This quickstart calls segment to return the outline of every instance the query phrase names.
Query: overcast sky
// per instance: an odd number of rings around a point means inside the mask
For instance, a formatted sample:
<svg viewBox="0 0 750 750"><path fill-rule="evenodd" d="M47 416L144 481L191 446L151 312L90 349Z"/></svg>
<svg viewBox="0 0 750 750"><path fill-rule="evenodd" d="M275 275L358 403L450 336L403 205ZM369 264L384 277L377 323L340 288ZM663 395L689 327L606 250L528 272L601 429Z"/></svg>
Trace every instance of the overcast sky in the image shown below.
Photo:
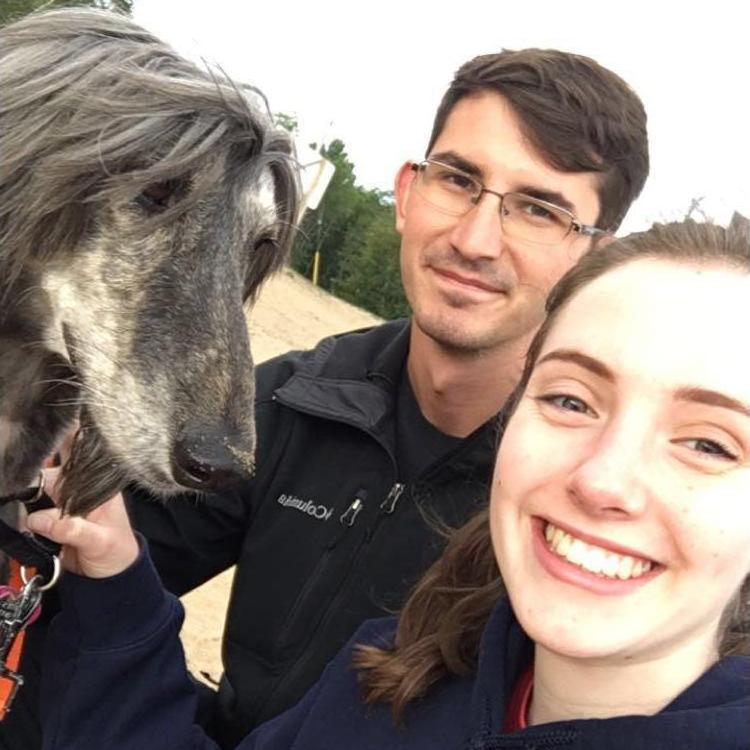
<svg viewBox="0 0 750 750"><path fill-rule="evenodd" d="M742 2L723 0L707 2L572 0L561 2L522 0L380 0L376 2L324 0L134 0L134 18L187 55L219 63L231 77L259 86L268 96L272 110L296 114L305 140L343 140L355 165L359 183L390 190L394 173L405 159L422 157L436 106L458 65L477 54L521 47L554 47L591 56L626 79L641 96L648 112L651 149L651 178L622 229L641 229L657 219L681 218L694 198L702 197L706 212L723 223L735 207L750 215L750 34Z"/></svg>

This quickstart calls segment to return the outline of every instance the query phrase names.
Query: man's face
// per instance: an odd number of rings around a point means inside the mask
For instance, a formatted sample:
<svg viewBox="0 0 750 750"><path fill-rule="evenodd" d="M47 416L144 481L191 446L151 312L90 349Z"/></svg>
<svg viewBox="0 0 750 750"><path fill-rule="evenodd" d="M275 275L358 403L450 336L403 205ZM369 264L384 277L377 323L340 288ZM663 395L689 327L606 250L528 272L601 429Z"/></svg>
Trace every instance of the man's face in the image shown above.
<svg viewBox="0 0 750 750"><path fill-rule="evenodd" d="M442 212L423 199L416 188L417 173L404 164L396 181L397 228L402 236L401 255L402 278L417 329L447 348L474 352L495 349L528 337L542 321L545 296L564 272L589 248L590 239L572 232L557 246L541 245L505 237L500 223L499 198L485 193L477 205L460 218ZM582 224L594 224L600 211L596 173L563 173L548 165L523 137L516 116L503 97L490 91L461 99L450 113L429 157L474 173L488 189L504 194L508 192L526 193L568 209Z"/></svg>

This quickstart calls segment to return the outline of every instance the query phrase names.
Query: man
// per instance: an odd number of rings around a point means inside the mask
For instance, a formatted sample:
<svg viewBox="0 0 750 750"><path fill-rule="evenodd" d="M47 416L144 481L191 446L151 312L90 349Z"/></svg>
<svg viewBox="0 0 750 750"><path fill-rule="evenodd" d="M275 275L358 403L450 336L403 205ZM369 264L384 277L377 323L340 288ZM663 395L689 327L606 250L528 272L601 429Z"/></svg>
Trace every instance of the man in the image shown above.
<svg viewBox="0 0 750 750"><path fill-rule="evenodd" d="M604 233L614 231L642 187L648 172L646 117L639 99L619 78L589 59L553 51L525 50L478 57L462 66L440 105L424 162L404 164L396 177L396 223L402 237L401 268L413 319L327 339L312 351L285 355L260 366L257 372L258 473L249 486L236 495L156 504L130 493L133 521L149 539L153 557L167 587L180 595L237 563L223 646L225 670L209 729L229 748L254 726L294 704L363 620L397 610L409 588L438 555L444 539L437 528L462 524L484 502L494 454L494 420L519 377L527 344L542 319L545 296L556 280Z"/></svg>

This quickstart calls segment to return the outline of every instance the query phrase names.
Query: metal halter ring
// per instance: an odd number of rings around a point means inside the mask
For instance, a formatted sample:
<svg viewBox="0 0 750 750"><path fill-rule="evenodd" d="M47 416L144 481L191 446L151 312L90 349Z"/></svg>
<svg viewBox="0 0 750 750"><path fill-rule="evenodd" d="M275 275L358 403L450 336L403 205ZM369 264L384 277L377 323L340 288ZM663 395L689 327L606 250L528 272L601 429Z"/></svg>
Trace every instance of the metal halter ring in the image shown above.
<svg viewBox="0 0 750 750"><path fill-rule="evenodd" d="M53 555L53 572L50 580L46 583L37 587L37 590L41 592L46 591L53 587L59 579L61 570L61 565L59 557L57 555ZM30 579L28 577L26 571L26 566L20 566L20 573L21 579L24 585L28 585L30 580L34 580L36 578L41 578L41 576L36 575Z"/></svg>

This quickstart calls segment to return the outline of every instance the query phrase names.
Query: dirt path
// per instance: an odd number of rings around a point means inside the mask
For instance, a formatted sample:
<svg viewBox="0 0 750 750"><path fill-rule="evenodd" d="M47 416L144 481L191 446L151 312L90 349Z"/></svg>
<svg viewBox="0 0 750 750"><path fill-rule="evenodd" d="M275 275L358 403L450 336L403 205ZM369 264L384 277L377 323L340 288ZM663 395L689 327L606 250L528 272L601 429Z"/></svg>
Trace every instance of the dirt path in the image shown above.
<svg viewBox="0 0 750 750"><path fill-rule="evenodd" d="M267 283L249 317L253 354L257 363L289 350L310 348L322 338L330 334L377 324L381 319L337 299L315 287L302 277L289 270L285 270ZM220 647L227 601L233 574L233 568L218 576L182 599L187 612L182 637L190 669L195 675L208 674L208 682L216 682L221 674Z"/></svg>

